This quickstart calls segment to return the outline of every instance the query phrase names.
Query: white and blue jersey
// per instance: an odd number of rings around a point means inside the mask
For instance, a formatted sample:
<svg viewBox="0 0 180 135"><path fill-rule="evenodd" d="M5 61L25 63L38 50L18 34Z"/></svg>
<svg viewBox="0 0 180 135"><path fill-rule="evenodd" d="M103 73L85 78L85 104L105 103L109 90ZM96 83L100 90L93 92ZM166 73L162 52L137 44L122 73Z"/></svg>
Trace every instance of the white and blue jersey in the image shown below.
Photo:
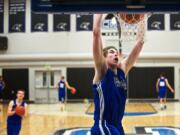
<svg viewBox="0 0 180 135"><path fill-rule="evenodd" d="M20 129L21 129L22 121L22 117L18 115L15 113L14 115L10 116L7 117L7 134L10 135L19 135ZM16 100L13 100L13 104L12 111L14 111L17 106ZM20 106L24 106L23 107L25 106L25 102L23 101Z"/></svg>
<svg viewBox="0 0 180 135"><path fill-rule="evenodd" d="M94 102L95 106L94 117L95 122L93 127L91 129L91 135L124 135L124 131L121 123L124 113L127 94L127 83L124 72L120 69L117 69L117 75L110 69L108 69L105 75L101 81L97 84L93 84L94 98Z"/></svg>
<svg viewBox="0 0 180 135"><path fill-rule="evenodd" d="M167 89L165 79L167 78L161 78L159 79L158 88L158 94L159 98L165 98Z"/></svg>
<svg viewBox="0 0 180 135"><path fill-rule="evenodd" d="M65 98L65 93L66 87L65 86L65 82L61 80L58 84L59 91L58 89L59 97L59 101L64 102Z"/></svg>

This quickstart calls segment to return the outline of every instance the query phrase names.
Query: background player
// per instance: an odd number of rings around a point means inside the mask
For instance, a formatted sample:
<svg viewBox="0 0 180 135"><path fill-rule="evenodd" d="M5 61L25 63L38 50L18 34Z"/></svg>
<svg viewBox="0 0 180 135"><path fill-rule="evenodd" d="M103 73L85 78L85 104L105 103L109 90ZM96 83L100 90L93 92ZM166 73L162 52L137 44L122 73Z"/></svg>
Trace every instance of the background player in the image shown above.
<svg viewBox="0 0 180 135"><path fill-rule="evenodd" d="M164 73L161 73L159 78L157 80L156 85L156 89L158 93L158 97L160 98L160 104L161 110L163 110L167 108L166 103L166 98L167 86L171 92L174 93L174 90L169 83L167 78L165 78Z"/></svg>
<svg viewBox="0 0 180 135"><path fill-rule="evenodd" d="M63 111L65 110L65 106L66 92L66 88L72 91L70 92L73 94L75 94L76 93L76 89L74 87L70 86L68 82L66 80L65 82L65 77L63 76L61 76L61 78L59 82L58 83L58 93L60 104L60 110Z"/></svg>
<svg viewBox="0 0 180 135"><path fill-rule="evenodd" d="M22 124L22 120L26 115L27 117L27 105L24 101L23 98L24 100L24 94L25 94L24 90L20 89L17 92L16 97L18 97L14 100L10 101L7 112L7 135L19 135ZM21 115L21 116L17 114L16 109L19 105L20 106L24 107L25 111L24 115Z"/></svg>

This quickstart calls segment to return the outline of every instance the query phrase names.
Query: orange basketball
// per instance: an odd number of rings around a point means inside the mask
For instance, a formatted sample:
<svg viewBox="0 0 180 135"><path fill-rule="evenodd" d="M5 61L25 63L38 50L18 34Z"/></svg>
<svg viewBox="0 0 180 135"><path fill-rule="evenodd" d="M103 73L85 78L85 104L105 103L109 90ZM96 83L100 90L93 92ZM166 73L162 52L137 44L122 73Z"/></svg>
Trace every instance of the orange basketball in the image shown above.
<svg viewBox="0 0 180 135"><path fill-rule="evenodd" d="M76 89L74 87L71 91L71 92L73 95L76 94Z"/></svg>
<svg viewBox="0 0 180 135"><path fill-rule="evenodd" d="M129 24L134 24L139 22L143 20L144 18L144 14L129 14L121 13L123 14L118 14L119 17L125 22Z"/></svg>
<svg viewBox="0 0 180 135"><path fill-rule="evenodd" d="M15 112L16 110L16 114L20 116L23 116L25 113L25 108L22 106L17 106Z"/></svg>

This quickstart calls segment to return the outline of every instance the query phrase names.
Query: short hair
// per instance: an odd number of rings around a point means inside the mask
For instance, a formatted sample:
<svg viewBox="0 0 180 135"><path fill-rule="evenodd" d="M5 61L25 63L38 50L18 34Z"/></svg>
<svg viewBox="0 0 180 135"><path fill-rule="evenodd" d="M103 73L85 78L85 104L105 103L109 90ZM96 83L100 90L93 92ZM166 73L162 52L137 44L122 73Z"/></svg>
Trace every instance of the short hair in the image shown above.
<svg viewBox="0 0 180 135"><path fill-rule="evenodd" d="M61 79L64 79L66 77L62 76L61 75Z"/></svg>
<svg viewBox="0 0 180 135"><path fill-rule="evenodd" d="M21 92L25 93L25 90L23 89L19 89L18 88L17 93L20 91L23 91Z"/></svg>
<svg viewBox="0 0 180 135"><path fill-rule="evenodd" d="M166 73L162 72L160 74L161 78L163 76L165 76L165 74Z"/></svg>
<svg viewBox="0 0 180 135"><path fill-rule="evenodd" d="M114 50L118 51L116 47L112 46L108 46L104 48L103 51L103 56L106 57L109 49L116 49Z"/></svg>

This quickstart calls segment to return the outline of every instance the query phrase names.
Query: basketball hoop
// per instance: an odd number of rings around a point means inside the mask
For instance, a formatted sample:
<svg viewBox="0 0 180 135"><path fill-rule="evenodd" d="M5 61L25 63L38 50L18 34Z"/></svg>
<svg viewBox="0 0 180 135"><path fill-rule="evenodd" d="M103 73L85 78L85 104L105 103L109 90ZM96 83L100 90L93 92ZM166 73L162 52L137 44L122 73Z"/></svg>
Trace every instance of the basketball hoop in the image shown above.
<svg viewBox="0 0 180 135"><path fill-rule="evenodd" d="M145 40L145 36L147 20L149 16L146 14L129 14L123 13L119 13L117 14L116 15L117 19L120 24L120 28L119 28L121 32L121 42L133 42L139 40L137 39L141 39Z"/></svg>

